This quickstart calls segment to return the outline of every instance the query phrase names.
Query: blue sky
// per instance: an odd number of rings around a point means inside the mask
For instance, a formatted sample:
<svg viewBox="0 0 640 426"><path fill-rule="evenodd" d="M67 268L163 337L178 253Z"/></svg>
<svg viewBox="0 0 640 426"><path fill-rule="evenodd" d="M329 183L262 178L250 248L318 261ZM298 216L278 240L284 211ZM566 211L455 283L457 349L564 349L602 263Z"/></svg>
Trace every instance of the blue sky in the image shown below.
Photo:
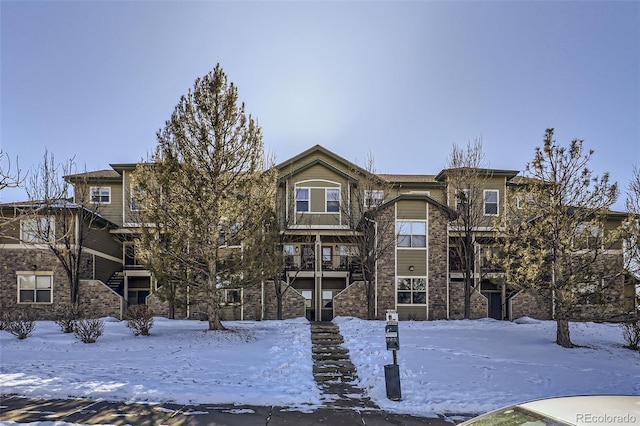
<svg viewBox="0 0 640 426"><path fill-rule="evenodd" d="M60 161L74 157L79 170L108 168L109 163L133 162L146 158L155 146L155 134L196 79L221 64L250 112L263 128L265 145L279 163L317 143L359 164L372 152L378 172L435 174L445 166L453 142L462 145L481 137L489 167L521 170L532 159L547 127L556 127L556 140L566 146L572 138L580 138L595 152L591 166L597 174L608 171L624 190L629 181L633 165L640 165L640 2L524 2L342 1L228 2L206 1L1 1L0 147L26 170L39 163L46 147ZM5 191L2 201L25 198L21 191Z"/></svg>

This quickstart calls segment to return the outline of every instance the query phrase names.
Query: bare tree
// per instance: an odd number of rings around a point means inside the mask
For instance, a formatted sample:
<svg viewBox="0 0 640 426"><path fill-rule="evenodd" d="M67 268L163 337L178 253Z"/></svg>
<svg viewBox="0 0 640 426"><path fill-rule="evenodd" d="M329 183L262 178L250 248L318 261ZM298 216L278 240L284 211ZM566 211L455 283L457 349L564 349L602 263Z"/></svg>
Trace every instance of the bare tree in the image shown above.
<svg viewBox="0 0 640 426"><path fill-rule="evenodd" d="M11 160L6 153L0 150L0 191L7 188L15 188L20 186L24 179L24 177L21 177L21 170L18 163L17 158L16 161L15 170L12 170Z"/></svg>
<svg viewBox="0 0 640 426"><path fill-rule="evenodd" d="M475 284L475 254L477 231L479 227L488 225L484 210L484 197L483 190L486 186L486 181L492 176L486 168L481 139L476 139L473 143L469 142L465 148L454 144L447 163L445 197L455 200L458 216L451 224L451 249L463 276L464 296L464 318L471 318L471 297Z"/></svg>
<svg viewBox="0 0 640 426"><path fill-rule="evenodd" d="M372 154L368 152L363 169L352 169L353 174L359 177L357 187L344 196L341 204L341 212L347 219L351 233L345 241L355 246L358 259L355 266L361 268L364 284L368 319L376 319L376 299L377 283L376 274L378 261L389 254L396 246L395 238L388 238L396 235L394 215L385 214L385 210L381 208L389 197L393 188L391 184L376 174L375 161Z"/></svg>
<svg viewBox="0 0 640 426"><path fill-rule="evenodd" d="M86 240L93 229L104 226L98 214L98 204L92 201L88 185L81 183L83 174L75 175L79 180L75 185L74 201L70 197L71 188L69 182L65 179L75 171L75 164L73 158L64 163L56 163L53 154L45 152L43 160L30 174L26 187L29 203L21 204L17 209L23 221L24 232L32 238L30 242L45 245L59 261L66 274L70 293L70 304L77 307L79 303L79 287L81 274L82 256Z"/></svg>
<svg viewBox="0 0 640 426"><path fill-rule="evenodd" d="M250 234L255 226L256 210L263 199L260 194L271 184L265 180L265 170L272 168L264 154L261 129L252 117L245 114L244 104L238 105L237 89L219 66L203 77L196 79L193 90L181 98L170 119L157 134L158 144L152 159L153 165L141 166L136 172L135 180L139 188L136 196L140 204L143 223L152 225L142 227L154 232L143 233L138 246L153 256L161 253L170 264L180 265L180 269L189 273L190 281L183 284L199 288L205 301L210 330L223 329L220 317L220 294L225 285L220 269L226 250L221 248L221 238L242 240ZM163 252L153 246L160 240L159 235L172 243Z"/></svg>
<svg viewBox="0 0 640 426"><path fill-rule="evenodd" d="M556 343L564 347L572 347L568 322L576 303L576 295L589 288L599 288L621 272L606 254L606 250L614 233L605 233L605 223L609 209L618 195L617 185L610 183L607 172L600 177L594 175L588 167L593 151L584 152L582 140L573 140L568 147L559 146L553 138L553 129L546 129L543 147L538 147L533 160L525 169L526 184L521 187L518 195L520 206L512 205L510 221L506 221L502 244L503 254L499 260L505 268L508 282L521 289L528 289L544 298L552 297L555 318L557 323Z"/></svg>

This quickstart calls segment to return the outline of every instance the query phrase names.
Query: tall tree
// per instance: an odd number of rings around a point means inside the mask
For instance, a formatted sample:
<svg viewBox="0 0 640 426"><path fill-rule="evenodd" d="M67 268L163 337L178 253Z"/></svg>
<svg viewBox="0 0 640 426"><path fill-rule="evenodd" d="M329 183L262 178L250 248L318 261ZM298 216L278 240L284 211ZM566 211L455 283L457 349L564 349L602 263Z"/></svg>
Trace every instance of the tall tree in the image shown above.
<svg viewBox="0 0 640 426"><path fill-rule="evenodd" d="M509 219L505 223L501 262L505 268L508 282L520 288L532 290L542 297L551 297L557 324L556 343L564 347L572 347L568 322L571 317L576 295L588 288L598 288L604 282L608 282L618 271L607 269L615 263L607 262L605 250L609 236L604 233L607 213L618 196L617 184L609 182L608 173L598 177L588 168L593 151L584 152L582 140L574 139L568 147L559 146L553 138L554 129L546 129L543 146L536 148L534 159L525 168L525 183L518 192L517 198L511 203Z"/></svg>
<svg viewBox="0 0 640 426"><path fill-rule="evenodd" d="M481 140L477 139L473 142L469 142L464 148L454 144L447 163L446 175L448 198L455 200L458 216L451 224L451 249L458 262L463 276L464 296L464 318L471 318L471 297L474 287L476 234L479 227L483 225L487 226L484 213L484 199L483 190L488 177Z"/></svg>
<svg viewBox="0 0 640 426"><path fill-rule="evenodd" d="M56 163L53 153L45 152L42 163L30 172L26 190L30 203L21 204L18 208L20 217L27 222L23 225L28 227L28 234L32 235L34 242L45 245L57 258L66 274L69 287L70 304L77 307L79 303L79 295L82 260L85 242L94 228L105 226L99 214L99 205L93 201L87 184L82 182L84 174L71 175L76 169L72 158L64 163ZM69 181L65 179L73 176L76 180L73 201L70 197L71 190Z"/></svg>
<svg viewBox="0 0 640 426"><path fill-rule="evenodd" d="M136 172L135 180L140 189L135 193L141 205L141 215L144 224L153 224L145 229L155 231L139 240L138 245L152 254L161 253L166 263L180 265L180 270L188 272L191 282L184 282L200 289L205 301L210 330L223 329L220 317L220 295L225 283L219 268L226 257L221 238L242 240L252 233L264 201L263 192L271 184L265 177L270 166L264 156L261 130L253 118L245 113L244 103L239 104L236 86L231 82L218 64L215 69L196 81L192 90L182 96L171 117L157 134L158 144L150 164L141 166ZM162 240L172 242L161 250L153 245ZM153 272L159 272L154 264L150 264Z"/></svg>
<svg viewBox="0 0 640 426"><path fill-rule="evenodd" d="M628 186L627 197L625 206L629 216L621 228L621 237L625 243L625 268L627 272L633 276L636 280L640 280L640 169L634 166L631 180ZM640 310L640 284L636 284L636 310Z"/></svg>
<svg viewBox="0 0 640 426"><path fill-rule="evenodd" d="M363 169L352 170L353 174L359 177L357 188L345 194L341 203L341 214L347 218L351 232L345 242L355 245L355 252L359 260L358 264L362 270L368 319L376 319L376 301L377 281L376 274L378 261L388 255L390 251L395 249L396 243L395 217L378 208L390 195L392 188L391 184L376 174L375 161L372 154L368 152ZM395 238L388 238L391 234Z"/></svg>

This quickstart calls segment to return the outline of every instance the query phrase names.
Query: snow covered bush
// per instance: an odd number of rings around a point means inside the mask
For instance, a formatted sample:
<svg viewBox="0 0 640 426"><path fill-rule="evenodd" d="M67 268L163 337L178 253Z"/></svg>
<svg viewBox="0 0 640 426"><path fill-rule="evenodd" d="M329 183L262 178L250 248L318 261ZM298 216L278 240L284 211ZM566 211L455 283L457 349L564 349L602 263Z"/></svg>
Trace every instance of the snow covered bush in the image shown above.
<svg viewBox="0 0 640 426"><path fill-rule="evenodd" d="M77 320L79 320L82 316L82 312L80 308L74 305L69 304L59 306L56 310L56 324L61 327L62 331L65 333L72 333L74 330L74 326Z"/></svg>
<svg viewBox="0 0 640 426"><path fill-rule="evenodd" d="M80 319L75 322L73 331L76 338L80 339L83 343L93 343L103 334L104 328L104 321L101 319Z"/></svg>
<svg viewBox="0 0 640 426"><path fill-rule="evenodd" d="M621 324L623 331L623 337L627 344L626 347L627 347L633 350L640 350L640 319L635 321L629 321Z"/></svg>
<svg viewBox="0 0 640 426"><path fill-rule="evenodd" d="M12 314L10 313L2 320L4 329L8 331L19 339L24 339L31 335L35 329L35 319L33 314L29 310L17 312Z"/></svg>
<svg viewBox="0 0 640 426"><path fill-rule="evenodd" d="M133 330L135 336L141 335L146 336L150 335L150 330L153 325L153 311L148 305L144 305L134 305L129 307L126 312L127 326Z"/></svg>

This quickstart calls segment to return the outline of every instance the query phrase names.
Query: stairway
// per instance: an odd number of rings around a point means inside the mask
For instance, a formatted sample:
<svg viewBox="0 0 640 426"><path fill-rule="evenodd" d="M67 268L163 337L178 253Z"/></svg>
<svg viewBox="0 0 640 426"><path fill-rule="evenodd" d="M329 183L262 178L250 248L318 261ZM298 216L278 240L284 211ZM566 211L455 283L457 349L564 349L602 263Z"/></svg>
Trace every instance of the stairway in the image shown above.
<svg viewBox="0 0 640 426"><path fill-rule="evenodd" d="M347 408L374 409L378 408L368 397L364 396L364 391L354 386L354 382L357 378L356 369L350 359L348 350L341 345L345 341L339 332L339 327L331 322L316 322L311 324L312 356L314 363L313 371L314 377L323 394L321 398L326 406L334 408Z"/></svg>
<svg viewBox="0 0 640 426"><path fill-rule="evenodd" d="M118 294L123 295L124 289L124 274L122 270L120 270L113 273L109 279L107 280L106 285Z"/></svg>

